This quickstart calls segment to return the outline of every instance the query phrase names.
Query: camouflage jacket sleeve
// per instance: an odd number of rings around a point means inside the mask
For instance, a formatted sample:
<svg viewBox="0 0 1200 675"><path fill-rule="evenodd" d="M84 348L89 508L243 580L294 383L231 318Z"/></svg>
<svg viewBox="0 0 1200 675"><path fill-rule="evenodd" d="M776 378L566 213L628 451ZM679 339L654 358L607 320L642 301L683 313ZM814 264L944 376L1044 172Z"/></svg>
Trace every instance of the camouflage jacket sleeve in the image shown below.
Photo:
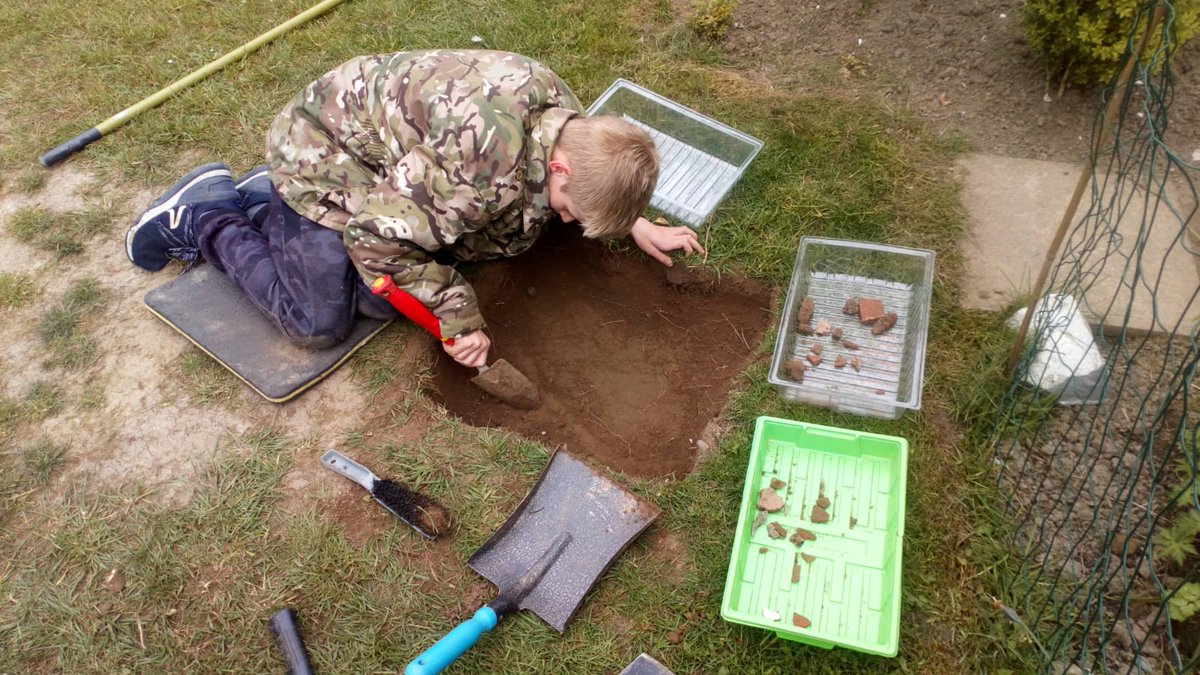
<svg viewBox="0 0 1200 675"><path fill-rule="evenodd" d="M276 121L269 144L275 182L285 200L304 215L327 226L343 229L349 255L368 284L380 275L389 274L400 288L417 298L439 317L443 337L455 337L485 326L472 288L453 267L434 261L435 251L473 260L517 253L532 243L551 213L544 190L544 166L561 126L582 107L563 81L542 65L516 54L476 51L434 51L357 58L310 85ZM541 182L529 190L529 173Z"/></svg>

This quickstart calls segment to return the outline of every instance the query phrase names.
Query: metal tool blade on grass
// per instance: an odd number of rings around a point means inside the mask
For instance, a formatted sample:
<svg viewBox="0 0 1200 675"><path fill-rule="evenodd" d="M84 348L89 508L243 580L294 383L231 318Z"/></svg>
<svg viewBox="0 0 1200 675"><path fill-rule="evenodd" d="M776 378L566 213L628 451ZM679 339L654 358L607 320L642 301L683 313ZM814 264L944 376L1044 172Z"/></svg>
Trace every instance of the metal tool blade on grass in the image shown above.
<svg viewBox="0 0 1200 675"><path fill-rule="evenodd" d="M594 584L616 558L659 514L658 509L567 453L560 450L554 454L540 478L513 515L471 557L467 564L498 587L497 597L407 665L405 675L429 675L440 672L470 648L486 632L494 628L501 617L522 608L533 612L560 634Z"/></svg>
<svg viewBox="0 0 1200 675"><path fill-rule="evenodd" d="M390 480L381 479L369 470L335 450L329 449L320 460L325 467L360 485L369 492L375 501L426 538L435 539L449 531L452 525L452 519L448 511L438 503L419 493Z"/></svg>
<svg viewBox="0 0 1200 675"><path fill-rule="evenodd" d="M490 395L514 407L529 410L536 408L540 405L540 397L537 387L523 374L504 359L498 359L490 366L478 366L478 375L470 381ZM399 289L389 276L380 276L371 286L372 293L386 299L395 309L439 340L450 345L454 345L454 338L442 338L439 320L425 305L411 295Z"/></svg>

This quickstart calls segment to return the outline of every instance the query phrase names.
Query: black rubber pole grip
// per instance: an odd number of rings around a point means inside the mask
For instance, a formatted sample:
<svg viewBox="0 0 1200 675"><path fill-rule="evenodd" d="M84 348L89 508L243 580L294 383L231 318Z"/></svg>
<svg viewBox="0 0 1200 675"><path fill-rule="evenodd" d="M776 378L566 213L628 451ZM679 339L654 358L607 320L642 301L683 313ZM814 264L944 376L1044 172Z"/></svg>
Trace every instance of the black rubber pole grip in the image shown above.
<svg viewBox="0 0 1200 675"><path fill-rule="evenodd" d="M298 627L295 614L289 607L276 612L270 617L269 624L272 633L276 636L279 647L288 668L287 673L291 675L314 675Z"/></svg>
<svg viewBox="0 0 1200 675"><path fill-rule="evenodd" d="M40 162L45 167L50 167L60 162L95 141L101 138L101 133L97 128L93 127L38 157Z"/></svg>

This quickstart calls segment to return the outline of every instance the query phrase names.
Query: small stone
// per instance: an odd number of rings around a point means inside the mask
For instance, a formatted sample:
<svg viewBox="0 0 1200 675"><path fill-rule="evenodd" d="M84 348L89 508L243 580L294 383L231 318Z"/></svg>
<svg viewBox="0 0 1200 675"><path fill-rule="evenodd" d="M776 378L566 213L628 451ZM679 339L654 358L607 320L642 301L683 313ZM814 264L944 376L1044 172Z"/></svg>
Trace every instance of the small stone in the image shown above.
<svg viewBox="0 0 1200 675"><path fill-rule="evenodd" d="M835 360L834 367L838 369L844 368L847 363L846 359L842 355L838 355Z"/></svg>
<svg viewBox="0 0 1200 675"><path fill-rule="evenodd" d="M810 520L814 523L819 524L828 522L830 519L828 512L820 506L814 505L810 515Z"/></svg>
<svg viewBox="0 0 1200 675"><path fill-rule="evenodd" d="M797 613L793 613L793 623L796 627L801 628L808 628L811 626L811 622L805 617Z"/></svg>
<svg viewBox="0 0 1200 675"><path fill-rule="evenodd" d="M850 298L846 300L842 309L843 314L853 316L859 313L859 298Z"/></svg>
<svg viewBox="0 0 1200 675"><path fill-rule="evenodd" d="M801 557L805 563L811 564L815 560L815 556L804 553L801 553Z"/></svg>
<svg viewBox="0 0 1200 675"><path fill-rule="evenodd" d="M673 645L677 645L681 643L683 638L679 630L669 632L666 638L669 643Z"/></svg>
<svg viewBox="0 0 1200 675"><path fill-rule="evenodd" d="M885 312L882 302L876 299L868 298L860 298L858 304L858 311L859 319L862 324L870 324L884 316Z"/></svg>
<svg viewBox="0 0 1200 675"><path fill-rule="evenodd" d="M850 364L853 369L857 372L861 372L861 360L859 356L855 356L850 359Z"/></svg>
<svg viewBox="0 0 1200 675"><path fill-rule="evenodd" d="M832 332L831 337L834 341L838 341L842 340L843 334L843 330L839 327L835 327Z"/></svg>
<svg viewBox="0 0 1200 675"><path fill-rule="evenodd" d="M814 304L812 298L803 298L800 303L797 313L797 324L802 326L811 323L814 310Z"/></svg>
<svg viewBox="0 0 1200 675"><path fill-rule="evenodd" d="M764 512L759 511L756 516L752 524L752 535L760 527L764 524L766 520L766 516Z"/></svg>
<svg viewBox="0 0 1200 675"><path fill-rule="evenodd" d="M794 562L791 579L792 584L798 583L800 578L801 568L798 562Z"/></svg>
<svg viewBox="0 0 1200 675"><path fill-rule="evenodd" d="M768 536L772 539L784 539L787 535L786 529L777 522L772 522L767 525Z"/></svg>
<svg viewBox="0 0 1200 675"><path fill-rule="evenodd" d="M125 588L125 576L121 570L114 568L105 576L102 583L106 590L114 594L119 593Z"/></svg>
<svg viewBox="0 0 1200 675"><path fill-rule="evenodd" d="M848 338L844 338L841 342L842 346L849 350L854 351L859 350L860 346L855 342Z"/></svg>
<svg viewBox="0 0 1200 675"><path fill-rule="evenodd" d="M804 375L807 368L803 360L798 359L794 359L787 362L786 367L790 378L795 382L802 383L804 379Z"/></svg>
<svg viewBox="0 0 1200 675"><path fill-rule="evenodd" d="M895 325L898 320L897 314L890 312L876 320L871 330L872 335L878 336L888 331Z"/></svg>
<svg viewBox="0 0 1200 675"><path fill-rule="evenodd" d="M827 320L821 319L816 324L814 331L818 336L828 335L832 330L832 326Z"/></svg>
<svg viewBox="0 0 1200 675"><path fill-rule="evenodd" d="M779 612L769 608L767 608L762 611L764 617L772 621L776 621L780 620L781 616Z"/></svg>
<svg viewBox="0 0 1200 675"><path fill-rule="evenodd" d="M768 513L774 513L779 511L784 507L785 503L783 499L772 489L768 487L760 490L757 504L757 508Z"/></svg>
<svg viewBox="0 0 1200 675"><path fill-rule="evenodd" d="M787 483L777 478L772 478L770 482L770 486L772 489L777 491L785 487Z"/></svg>
<svg viewBox="0 0 1200 675"><path fill-rule="evenodd" d="M806 360L814 367L818 366L822 361L821 355L815 353L811 353L806 356Z"/></svg>
<svg viewBox="0 0 1200 675"><path fill-rule="evenodd" d="M816 502L817 506L823 509L828 509L831 503L829 499L823 495L820 495Z"/></svg>
<svg viewBox="0 0 1200 675"><path fill-rule="evenodd" d="M823 346L820 344L813 344L810 349L811 353L819 355L823 352Z"/></svg>
<svg viewBox="0 0 1200 675"><path fill-rule="evenodd" d="M854 517L850 517L849 522L849 529L853 529L856 525L858 520Z"/></svg>

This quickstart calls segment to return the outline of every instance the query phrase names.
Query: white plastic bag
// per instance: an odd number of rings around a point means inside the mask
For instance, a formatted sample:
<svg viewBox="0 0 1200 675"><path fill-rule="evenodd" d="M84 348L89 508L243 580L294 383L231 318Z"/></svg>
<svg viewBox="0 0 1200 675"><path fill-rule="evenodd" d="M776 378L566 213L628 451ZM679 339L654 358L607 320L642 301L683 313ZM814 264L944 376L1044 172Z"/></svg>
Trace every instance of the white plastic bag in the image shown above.
<svg viewBox="0 0 1200 675"><path fill-rule="evenodd" d="M1037 304L1027 335L1039 339L1034 357L1025 376L1026 383L1058 396L1057 402L1064 405L1079 405L1099 402L1104 388L1098 384L1102 378L1105 362L1093 338L1092 330L1082 315L1074 298L1067 295L1051 294L1046 296ZM1018 330L1026 310L1022 308L1009 319L1008 326Z"/></svg>

